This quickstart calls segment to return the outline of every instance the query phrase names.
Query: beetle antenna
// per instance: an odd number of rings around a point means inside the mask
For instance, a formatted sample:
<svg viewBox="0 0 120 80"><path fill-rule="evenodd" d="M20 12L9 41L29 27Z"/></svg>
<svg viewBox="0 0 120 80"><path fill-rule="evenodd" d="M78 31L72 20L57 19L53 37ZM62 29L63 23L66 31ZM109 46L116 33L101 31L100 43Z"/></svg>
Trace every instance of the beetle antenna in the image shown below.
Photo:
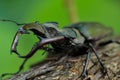
<svg viewBox="0 0 120 80"><path fill-rule="evenodd" d="M5 21L3 22L7 21L5 22L10 22L14 23L19 26L21 25L25 25L27 23L19 23L15 21L11 20L1 19L3 20L0 20L1 21Z"/></svg>

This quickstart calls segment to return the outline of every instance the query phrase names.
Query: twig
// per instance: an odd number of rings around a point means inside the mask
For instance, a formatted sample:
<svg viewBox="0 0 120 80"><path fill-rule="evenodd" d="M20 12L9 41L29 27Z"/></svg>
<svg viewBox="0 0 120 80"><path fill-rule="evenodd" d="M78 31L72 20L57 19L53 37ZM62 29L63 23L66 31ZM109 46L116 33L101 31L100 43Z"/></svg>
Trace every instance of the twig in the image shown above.
<svg viewBox="0 0 120 80"><path fill-rule="evenodd" d="M75 2L75 0L65 0L65 4L70 18L70 20L72 23L79 22L79 18L78 13L76 9Z"/></svg>

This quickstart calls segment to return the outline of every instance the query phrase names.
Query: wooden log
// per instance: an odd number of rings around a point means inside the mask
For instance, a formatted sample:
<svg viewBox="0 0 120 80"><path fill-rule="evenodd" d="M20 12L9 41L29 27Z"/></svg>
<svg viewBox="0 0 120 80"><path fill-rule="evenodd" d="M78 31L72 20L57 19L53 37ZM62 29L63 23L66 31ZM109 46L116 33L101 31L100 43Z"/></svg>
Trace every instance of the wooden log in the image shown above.
<svg viewBox="0 0 120 80"><path fill-rule="evenodd" d="M98 49L97 50L98 54L100 57L103 63L107 69L107 74L103 74L101 70L101 68L94 54L92 53L87 70L88 74L88 77L84 79L80 79L82 78L80 77L83 69L85 58L86 55L79 56L75 57L72 57L64 55L60 58L59 58L55 56L49 57L43 62L39 65L35 66L31 68L26 72L19 74L14 75L12 78L6 79L9 80L111 80L120 80L120 45L115 43L111 43L111 44L105 46Z"/></svg>

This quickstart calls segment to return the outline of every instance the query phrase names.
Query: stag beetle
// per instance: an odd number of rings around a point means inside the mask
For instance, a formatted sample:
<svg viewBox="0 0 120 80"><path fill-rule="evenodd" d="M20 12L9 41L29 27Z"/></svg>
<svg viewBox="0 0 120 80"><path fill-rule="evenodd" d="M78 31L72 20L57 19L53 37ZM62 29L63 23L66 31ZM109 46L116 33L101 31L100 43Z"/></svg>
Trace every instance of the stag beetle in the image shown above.
<svg viewBox="0 0 120 80"><path fill-rule="evenodd" d="M82 77L86 77L87 75L87 67L90 57L92 51L95 55L103 71L103 73L106 73L107 71L97 53L96 48L114 42L120 44L120 42L116 40L109 40L103 41L101 40L107 37L112 34L112 29L107 27L102 24L95 22L81 22L77 23L67 26L62 29L59 29L58 27L58 23L54 22L48 22L41 24L38 22L31 23L25 24L18 24L17 22L9 20L1 20L4 21L8 21L13 22L18 25L22 25L24 26L19 29L18 30L14 38L11 48L11 52L13 52L17 54L20 58L25 58L24 62L21 65L18 72L15 73L17 73L21 71L22 70L24 65L28 59L29 59L35 54L37 50L42 49L49 52L51 50L53 50L56 54L59 53L61 52L59 51L67 51L64 53L73 53L72 55L78 54L82 54L80 52L81 49L85 51L84 52L83 54L86 54L86 58L84 67L83 71L81 75ZM30 52L26 55L19 55L21 54L17 51L17 47L18 41L19 39L22 34L26 34L30 33L28 32L29 30L33 32L38 38L39 40L32 48ZM2 77L8 75L16 74L14 73L6 73L2 75ZM52 47L46 46L44 46L48 44L50 44Z"/></svg>

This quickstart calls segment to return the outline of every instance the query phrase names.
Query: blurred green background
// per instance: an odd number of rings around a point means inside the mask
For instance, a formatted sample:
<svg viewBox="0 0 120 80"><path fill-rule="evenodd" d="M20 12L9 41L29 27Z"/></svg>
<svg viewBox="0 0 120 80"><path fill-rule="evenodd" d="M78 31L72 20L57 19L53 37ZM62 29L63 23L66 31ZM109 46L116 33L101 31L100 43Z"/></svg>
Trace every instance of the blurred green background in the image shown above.
<svg viewBox="0 0 120 80"><path fill-rule="evenodd" d="M65 0L0 0L0 19L7 19L16 21L19 23L28 23L38 21L41 23L52 21L58 22L60 27L65 27L63 26L71 24L70 18L66 5ZM109 26L113 28L115 32L115 34L119 34L120 30L120 7L120 1L118 0L74 0L79 20L82 21L93 21L102 23ZM21 26L17 26L13 23L7 22L1 22L0 20L0 74L7 72L13 72L17 71L20 64L22 63L23 59L18 58L15 54L11 55L9 54L12 41L16 32ZM33 34L29 35L23 35L20 40L20 43L18 49L20 52L21 53L28 53L32 46L37 40ZM32 64L41 60L41 55L39 50L27 63L25 66L25 70Z"/></svg>

